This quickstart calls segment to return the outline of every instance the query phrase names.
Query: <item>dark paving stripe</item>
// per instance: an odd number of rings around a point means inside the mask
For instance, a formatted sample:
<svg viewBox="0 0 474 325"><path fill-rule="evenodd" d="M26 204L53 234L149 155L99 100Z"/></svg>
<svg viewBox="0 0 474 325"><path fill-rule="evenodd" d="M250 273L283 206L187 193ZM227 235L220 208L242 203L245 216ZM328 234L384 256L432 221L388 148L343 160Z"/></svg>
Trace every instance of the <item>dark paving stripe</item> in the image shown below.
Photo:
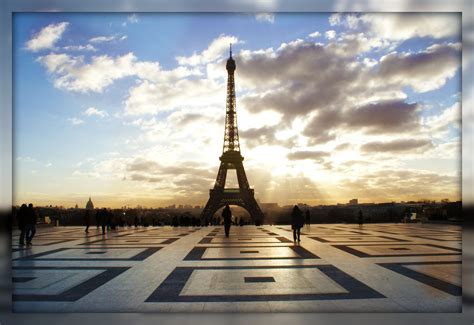
<svg viewBox="0 0 474 325"><path fill-rule="evenodd" d="M244 282L247 283L262 283L275 282L275 279L272 277L244 277Z"/></svg>
<svg viewBox="0 0 474 325"><path fill-rule="evenodd" d="M43 261L142 261L161 249L163 247L156 247L146 248L141 252L130 258L70 258L66 257L50 258L43 258L46 256L59 252L67 250L79 250L77 249L87 250L91 248L80 247L80 248L75 247L73 248L62 248L53 250L46 252L26 256L14 259L15 260L33 260L37 259ZM133 249L136 247L109 247L107 249Z"/></svg>
<svg viewBox="0 0 474 325"><path fill-rule="evenodd" d="M442 261L438 262L418 262L396 263L377 263L381 266L415 280L447 293L454 296L462 296L462 288L458 286L444 281L424 274L408 268L405 266L410 265L432 265L455 264L461 264L461 262L453 261Z"/></svg>
<svg viewBox="0 0 474 325"><path fill-rule="evenodd" d="M436 256L457 255L461 255L461 250L455 248L436 245L428 244L396 244L399 245L409 245L410 247L415 246L425 246L438 248L450 251L453 253L424 253L402 254L380 254L372 255L358 250L353 247L362 246L368 247L373 246L377 247L391 245L396 245L394 244L376 244L378 245L370 244L365 245L363 244L348 244L346 245L331 245L334 247L351 254L362 258L377 257L398 257L421 256Z"/></svg>
<svg viewBox="0 0 474 325"><path fill-rule="evenodd" d="M177 267L144 302L228 302L251 301L290 301L313 300L360 299L381 298L386 297L332 265L299 265L295 266L258 266L236 267ZM305 268L314 268L319 270L331 279L340 285L348 292L340 293L289 294L259 295L212 295L180 296L180 293L193 272L197 270L252 270L293 269L302 269Z"/></svg>
<svg viewBox="0 0 474 325"><path fill-rule="evenodd" d="M13 267L13 269L21 269L42 270L46 269L59 270L103 270L105 271L57 295L13 294L11 299L14 301L75 301L83 297L114 278L129 269L129 267Z"/></svg>
<svg viewBox="0 0 474 325"><path fill-rule="evenodd" d="M38 277L12 277L12 283L23 283L28 282L37 278Z"/></svg>
<svg viewBox="0 0 474 325"><path fill-rule="evenodd" d="M301 246L229 246L207 246L203 247L194 247L183 260L188 261L197 261L220 260L224 261L237 260L273 260L296 259L319 259L319 257ZM249 253L259 253L260 251L255 250L251 251L248 249L257 248L257 247L264 248L275 248L282 247L289 248L295 252L299 256L277 257L261 257L257 256L247 257L225 257L207 258L203 258L204 253L207 249L220 248L244 248L248 250L244 251L240 251L241 254L242 252Z"/></svg>

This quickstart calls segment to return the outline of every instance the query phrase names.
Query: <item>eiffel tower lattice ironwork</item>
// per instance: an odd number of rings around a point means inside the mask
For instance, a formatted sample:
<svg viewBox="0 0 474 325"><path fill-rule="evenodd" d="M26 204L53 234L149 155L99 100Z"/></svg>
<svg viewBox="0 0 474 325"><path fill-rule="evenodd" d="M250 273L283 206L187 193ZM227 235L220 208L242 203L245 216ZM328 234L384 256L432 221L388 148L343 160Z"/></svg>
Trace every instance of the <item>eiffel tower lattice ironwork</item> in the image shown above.
<svg viewBox="0 0 474 325"><path fill-rule="evenodd" d="M243 165L243 158L240 152L240 147L237 123L236 108L236 102L234 78L234 73L236 69L236 65L232 55L232 49L230 46L230 56L226 64L226 69L228 73L226 109L225 132L224 137L223 152L220 158L221 162L215 183L214 188L210 190L210 197L201 215L202 221L207 225L215 212L227 204L239 206L247 210L254 221L257 225L262 223L264 216L254 196L254 190L250 188ZM236 170L238 184L239 188L225 188L227 173L230 170Z"/></svg>

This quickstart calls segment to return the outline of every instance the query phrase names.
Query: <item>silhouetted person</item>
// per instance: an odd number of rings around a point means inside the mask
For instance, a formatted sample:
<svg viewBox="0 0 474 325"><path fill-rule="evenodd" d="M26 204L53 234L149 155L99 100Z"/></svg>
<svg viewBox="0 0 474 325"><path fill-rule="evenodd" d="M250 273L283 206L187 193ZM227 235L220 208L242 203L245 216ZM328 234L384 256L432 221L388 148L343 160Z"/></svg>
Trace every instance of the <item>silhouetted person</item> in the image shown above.
<svg viewBox="0 0 474 325"><path fill-rule="evenodd" d="M360 226L363 225L363 214L361 210L359 210L358 221L358 222Z"/></svg>
<svg viewBox="0 0 474 325"><path fill-rule="evenodd" d="M28 206L27 211L25 222L25 231L27 246L31 246L32 244L32 240L36 232L37 215L36 212L33 207L33 204L30 203Z"/></svg>
<svg viewBox="0 0 474 325"><path fill-rule="evenodd" d="M20 231L19 245L24 247L25 243L25 225L28 213L28 208L26 204L22 204L17 214L17 217L18 227Z"/></svg>
<svg viewBox="0 0 474 325"><path fill-rule="evenodd" d="M310 212L308 208L305 213L306 215L306 222L304 222L308 225L310 225L311 220L310 216Z"/></svg>
<svg viewBox="0 0 474 325"><path fill-rule="evenodd" d="M100 214L100 210L98 209L97 208L95 216L96 224L97 229L99 229L100 225L101 225Z"/></svg>
<svg viewBox="0 0 474 325"><path fill-rule="evenodd" d="M139 221L138 216L135 216L134 221L134 227L137 228L139 224Z"/></svg>
<svg viewBox="0 0 474 325"><path fill-rule="evenodd" d="M84 225L86 226L85 231L87 234L88 232L88 231L90 224L90 210L87 209L84 216Z"/></svg>
<svg viewBox="0 0 474 325"><path fill-rule="evenodd" d="M107 229L116 230L116 218L112 210L108 209L107 212L108 216L108 220Z"/></svg>
<svg viewBox="0 0 474 325"><path fill-rule="evenodd" d="M300 230L302 226L303 228L304 223L304 219L302 211L301 211L297 205L295 205L292 211L291 218L292 216L292 223L293 235L294 241L298 240L299 243L300 241Z"/></svg>
<svg viewBox="0 0 474 325"><path fill-rule="evenodd" d="M105 234L105 231L107 226L109 222L109 218L107 210L104 208L102 208L102 209L98 211L99 219L102 230L102 234Z"/></svg>
<svg viewBox="0 0 474 325"><path fill-rule="evenodd" d="M244 224L243 216L242 218L241 216L239 223L240 226L242 227Z"/></svg>
<svg viewBox="0 0 474 325"><path fill-rule="evenodd" d="M226 237L229 237L229 232L231 227L232 219L232 214L229 205L226 205L224 209L223 208L222 216L224 220L224 225L225 233Z"/></svg>

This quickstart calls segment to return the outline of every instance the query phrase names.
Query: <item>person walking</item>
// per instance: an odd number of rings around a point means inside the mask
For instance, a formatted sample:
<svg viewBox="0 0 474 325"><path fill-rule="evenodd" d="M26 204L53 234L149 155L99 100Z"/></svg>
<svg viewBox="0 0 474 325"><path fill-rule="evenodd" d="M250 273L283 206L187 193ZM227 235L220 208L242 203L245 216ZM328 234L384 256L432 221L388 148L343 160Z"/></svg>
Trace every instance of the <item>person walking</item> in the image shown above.
<svg viewBox="0 0 474 325"><path fill-rule="evenodd" d="M28 206L25 221L25 231L26 241L27 246L32 246L32 240L36 232L37 215L32 203L31 202Z"/></svg>
<svg viewBox="0 0 474 325"><path fill-rule="evenodd" d="M222 216L224 220L224 225L225 233L226 237L229 237L230 227L231 229L232 218L232 214L229 205L227 204L223 210L222 215Z"/></svg>
<svg viewBox="0 0 474 325"><path fill-rule="evenodd" d="M360 208L359 212L358 219L359 226L362 226L363 225L363 221L364 217L363 219L363 214Z"/></svg>
<svg viewBox="0 0 474 325"><path fill-rule="evenodd" d="M90 224L90 211L91 210L87 209L84 216L84 223L86 227L85 229L85 233L86 233L90 232L88 231Z"/></svg>
<svg viewBox="0 0 474 325"><path fill-rule="evenodd" d="M107 208L103 208L98 212L99 216L100 223L102 230L102 234L105 235L106 231L105 231L109 221L108 219L109 219L108 213L106 209Z"/></svg>
<svg viewBox="0 0 474 325"><path fill-rule="evenodd" d="M300 230L302 226L303 228L304 223L304 219L302 211L301 211L297 205L295 205L292 211L291 217L292 219L292 223L293 235L294 241L298 240L299 243L300 241Z"/></svg>
<svg viewBox="0 0 474 325"><path fill-rule="evenodd" d="M308 225L310 225L311 221L310 212L308 208L305 213L306 215L306 222L304 222Z"/></svg>
<svg viewBox="0 0 474 325"><path fill-rule="evenodd" d="M20 231L19 244L19 246L24 246L25 244L25 224L28 212L28 208L26 204L22 204L17 214L17 219L18 227Z"/></svg>
<svg viewBox="0 0 474 325"><path fill-rule="evenodd" d="M95 218L96 221L96 225L97 231L101 225L100 212L100 210L98 209L96 209Z"/></svg>

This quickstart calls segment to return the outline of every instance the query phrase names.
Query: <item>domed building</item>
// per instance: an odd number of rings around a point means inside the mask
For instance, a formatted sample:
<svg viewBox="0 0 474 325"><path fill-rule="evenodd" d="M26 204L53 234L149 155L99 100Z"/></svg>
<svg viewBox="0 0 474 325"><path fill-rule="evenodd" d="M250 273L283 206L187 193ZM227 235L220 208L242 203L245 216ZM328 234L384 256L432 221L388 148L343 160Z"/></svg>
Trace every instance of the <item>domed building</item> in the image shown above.
<svg viewBox="0 0 474 325"><path fill-rule="evenodd" d="M94 209L94 205L91 199L91 197L89 197L89 199L87 203L86 204L86 209L88 210L92 210Z"/></svg>

